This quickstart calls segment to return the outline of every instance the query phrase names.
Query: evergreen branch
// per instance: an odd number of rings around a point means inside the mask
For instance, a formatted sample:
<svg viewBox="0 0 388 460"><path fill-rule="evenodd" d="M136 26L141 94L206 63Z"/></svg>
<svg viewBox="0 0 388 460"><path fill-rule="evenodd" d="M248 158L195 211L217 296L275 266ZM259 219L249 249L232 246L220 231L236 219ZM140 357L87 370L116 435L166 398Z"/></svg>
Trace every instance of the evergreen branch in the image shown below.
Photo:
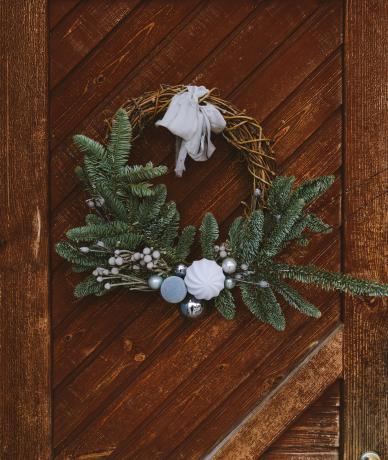
<svg viewBox="0 0 388 460"><path fill-rule="evenodd" d="M114 174L119 174L120 170L127 164L131 146L132 130L126 110L121 107L116 113L114 117L111 131L107 147L107 151L109 155L109 160Z"/></svg>
<svg viewBox="0 0 388 460"><path fill-rule="evenodd" d="M294 225L300 217L305 203L303 199L293 199L290 204L265 241L262 253L263 256L270 258L274 257L282 248L284 244L287 240Z"/></svg>
<svg viewBox="0 0 388 460"><path fill-rule="evenodd" d="M194 241L195 236L196 232L196 228L193 226L186 226L182 231L177 243L175 250L177 258L182 261L186 260L190 252L191 247Z"/></svg>
<svg viewBox="0 0 388 460"><path fill-rule="evenodd" d="M101 182L96 185L96 189L98 193L104 200L104 206L114 217L119 219L123 221L128 221L128 213L125 206L120 199L109 187L105 182Z"/></svg>
<svg viewBox="0 0 388 460"><path fill-rule="evenodd" d="M105 255L100 256L95 253L91 254L84 254L80 253L79 249L73 247L69 242L63 241L56 244L56 253L79 268L81 267L90 269L103 264L106 260Z"/></svg>
<svg viewBox="0 0 388 460"><path fill-rule="evenodd" d="M384 284L373 281L368 281L355 278L345 274L332 272L319 269L313 266L296 266L285 264L275 264L270 267L272 272L276 275L304 283L318 285L327 290L337 290L360 296L364 295L371 296L388 296L388 284Z"/></svg>
<svg viewBox="0 0 388 460"><path fill-rule="evenodd" d="M264 322L273 326L276 330L281 331L285 329L285 318L273 292L269 287L262 288L249 284L241 284L240 287L242 298L244 302L252 313L259 319Z"/></svg>
<svg viewBox="0 0 388 460"><path fill-rule="evenodd" d="M168 169L167 167L162 165L158 166L153 166L153 162L149 162L145 165L137 165L125 166L121 174L121 178L130 183L135 183L155 179L153 178L159 177L167 173Z"/></svg>
<svg viewBox="0 0 388 460"><path fill-rule="evenodd" d="M335 176L323 176L314 179L303 182L293 193L293 198L302 199L308 204L317 198L325 192L333 183L335 179Z"/></svg>
<svg viewBox="0 0 388 460"><path fill-rule="evenodd" d="M269 190L268 194L267 205L270 210L275 214L281 214L288 205L289 203L292 187L296 177L290 176L277 176L274 180Z"/></svg>
<svg viewBox="0 0 388 460"><path fill-rule="evenodd" d="M101 295L106 292L103 286L103 283L98 283L95 276L90 276L85 279L76 285L74 292L75 297L80 298L93 294L96 295Z"/></svg>
<svg viewBox="0 0 388 460"><path fill-rule="evenodd" d="M144 242L144 236L140 234L134 233L123 233L114 236L102 237L101 240L105 245L107 247L112 247L117 249L121 249L134 250L139 247L140 244Z"/></svg>
<svg viewBox="0 0 388 460"><path fill-rule="evenodd" d="M138 183L128 184L128 186L130 193L136 197L142 198L151 196L154 194L154 190L152 188L152 184L147 182L140 182Z"/></svg>
<svg viewBox="0 0 388 460"><path fill-rule="evenodd" d="M274 277L270 277L270 283L274 290L282 296L286 302L304 314L312 317L319 318L321 315L321 311L312 304L305 299L290 286L286 283Z"/></svg>
<svg viewBox="0 0 388 460"><path fill-rule="evenodd" d="M309 213L311 214L308 214L307 225L307 229L314 233L329 233L332 231L332 227L326 223L321 219L313 213Z"/></svg>
<svg viewBox="0 0 388 460"><path fill-rule="evenodd" d="M215 218L212 213L209 212L205 214L200 227L201 239L200 239L203 257L210 259L214 259L214 242L218 239L219 235L219 231L218 224Z"/></svg>
<svg viewBox="0 0 388 460"><path fill-rule="evenodd" d="M236 311L236 307L234 301L233 296L230 290L224 289L220 293L215 300L215 307L225 319L230 320L234 319Z"/></svg>
<svg viewBox="0 0 388 460"><path fill-rule="evenodd" d="M92 224L80 227L76 227L71 229L67 231L66 235L69 239L77 242L82 241L93 241L111 236L119 235L128 231L129 227L127 223L120 221L115 221L111 222L101 223Z"/></svg>

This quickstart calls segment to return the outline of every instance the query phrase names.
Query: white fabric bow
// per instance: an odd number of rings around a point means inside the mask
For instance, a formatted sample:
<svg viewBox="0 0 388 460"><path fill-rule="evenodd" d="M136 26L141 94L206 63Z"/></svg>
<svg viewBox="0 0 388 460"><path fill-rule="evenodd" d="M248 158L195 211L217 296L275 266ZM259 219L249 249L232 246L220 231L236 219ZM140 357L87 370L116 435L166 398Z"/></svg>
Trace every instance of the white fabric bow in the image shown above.
<svg viewBox="0 0 388 460"><path fill-rule="evenodd" d="M176 136L176 161L175 172L177 176L181 177L185 168L185 160L188 155L196 161L206 161L212 155L215 150L215 146L211 141L211 132L218 133L222 131L226 126L226 122L220 111L212 104L199 105L198 99L207 94L209 90L203 86L187 86L187 91L176 94L172 99L166 112L163 118L155 123L156 126L163 126Z"/></svg>

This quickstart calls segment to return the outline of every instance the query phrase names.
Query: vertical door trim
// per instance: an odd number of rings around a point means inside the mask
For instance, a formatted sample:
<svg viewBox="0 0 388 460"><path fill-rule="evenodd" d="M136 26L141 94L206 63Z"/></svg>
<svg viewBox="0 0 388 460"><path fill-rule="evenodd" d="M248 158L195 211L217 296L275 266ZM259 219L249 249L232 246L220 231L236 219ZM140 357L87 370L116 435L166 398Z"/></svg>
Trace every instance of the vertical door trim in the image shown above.
<svg viewBox="0 0 388 460"><path fill-rule="evenodd" d="M1 209L0 230L1 247L0 300L0 457L6 459L51 459L50 370L49 273L48 188L48 96L47 6L44 0L0 1L0 19L1 23L0 40L1 65L0 84L1 91L0 120L1 145L0 154L0 205Z"/></svg>
<svg viewBox="0 0 388 460"><path fill-rule="evenodd" d="M344 71L345 97L344 167L345 171L344 210L344 270L355 275L387 281L384 251L386 244L387 218L387 202L385 188L387 183L388 115L387 105L388 95L387 77L388 73L388 8L385 0L350 0L346 2ZM359 299L346 297L344 307L345 332L344 337L344 425L343 434L344 456L345 460L358 460L363 452L371 450L379 453L381 458L388 458L388 317L385 299Z"/></svg>

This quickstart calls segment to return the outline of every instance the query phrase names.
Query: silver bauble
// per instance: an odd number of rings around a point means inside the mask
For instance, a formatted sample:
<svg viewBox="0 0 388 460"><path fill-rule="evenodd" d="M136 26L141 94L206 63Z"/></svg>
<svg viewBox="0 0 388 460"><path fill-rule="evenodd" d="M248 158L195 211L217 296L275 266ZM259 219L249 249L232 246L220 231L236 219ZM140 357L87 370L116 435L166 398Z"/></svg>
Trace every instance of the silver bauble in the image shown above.
<svg viewBox="0 0 388 460"><path fill-rule="evenodd" d="M148 285L151 289L156 290L160 289L161 285L162 285L163 279L161 276L157 275L153 275L148 278Z"/></svg>
<svg viewBox="0 0 388 460"><path fill-rule="evenodd" d="M170 276L164 280L161 286L160 291L161 295L166 302L173 303L178 303L182 301L186 297L187 293L187 289L185 284L182 278L177 276Z"/></svg>
<svg viewBox="0 0 388 460"><path fill-rule="evenodd" d="M184 278L186 274L187 267L185 264L181 263L179 263L174 269L174 274L177 276Z"/></svg>
<svg viewBox="0 0 388 460"><path fill-rule="evenodd" d="M224 259L222 263L222 268L225 273L230 274L235 272L237 268L237 263L233 258L229 257L228 257Z"/></svg>
<svg viewBox="0 0 388 460"><path fill-rule="evenodd" d="M195 296L189 295L180 303L180 308L183 315L189 318L197 318L203 314L205 310L204 302L196 298Z"/></svg>
<svg viewBox="0 0 388 460"><path fill-rule="evenodd" d="M226 277L225 280L225 284L224 284L226 289L233 289L236 285L236 280L234 278L230 277Z"/></svg>

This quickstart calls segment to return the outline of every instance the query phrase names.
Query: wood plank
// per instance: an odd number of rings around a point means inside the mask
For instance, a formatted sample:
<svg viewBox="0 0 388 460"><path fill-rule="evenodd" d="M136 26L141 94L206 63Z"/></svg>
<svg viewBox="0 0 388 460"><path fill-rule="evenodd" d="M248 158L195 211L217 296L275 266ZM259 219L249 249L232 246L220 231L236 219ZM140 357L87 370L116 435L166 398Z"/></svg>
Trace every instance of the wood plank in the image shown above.
<svg viewBox="0 0 388 460"><path fill-rule="evenodd" d="M50 0L48 4L49 26L50 30L54 29L57 24L78 4L82 0Z"/></svg>
<svg viewBox="0 0 388 460"><path fill-rule="evenodd" d="M339 377L342 371L342 330L340 326L302 363L244 420L222 441L207 455L204 459L220 459L224 460L237 458L246 460L258 458L289 424L329 386Z"/></svg>
<svg viewBox="0 0 388 460"><path fill-rule="evenodd" d="M85 0L80 3L78 8L72 10L66 17L52 32L50 38L50 89L54 88L60 81L64 79L77 64L98 45L101 46L101 42L138 4L140 0L117 0L113 2L106 0Z"/></svg>
<svg viewBox="0 0 388 460"><path fill-rule="evenodd" d="M340 413L340 391L341 381L337 380L332 386L328 388L320 398L315 402L281 435L264 455L264 457L270 453L279 452L299 453L310 452L322 453L325 451L336 451L339 447Z"/></svg>
<svg viewBox="0 0 388 460"><path fill-rule="evenodd" d="M192 2L171 2L160 0L154 0L143 4L134 14L127 17L110 37L104 42L104 46L96 49L88 55L71 75L54 89L51 95L51 117L53 121L51 125L51 143L54 148L65 136L71 132L90 111L109 94L111 88L115 86L141 62L152 50L166 39L171 40L176 33L176 29L182 26L197 10L200 0L196 0Z"/></svg>
<svg viewBox="0 0 388 460"><path fill-rule="evenodd" d="M20 1L16 2L0 2L0 40L1 58L0 91L2 99L0 121L1 144L0 157L2 166L0 170L0 204L2 211L0 226L2 268L0 274L0 410L2 418L0 429L0 457L6 459L51 458L50 419L50 364L48 262L48 219L47 80L48 66L47 47L46 2L41 0Z"/></svg>
<svg viewBox="0 0 388 460"><path fill-rule="evenodd" d="M344 267L347 272L360 276L388 281L387 262L384 251L387 241L387 196L386 192L388 149L388 113L386 107L388 95L387 81L388 67L388 38L386 33L388 26L388 12L387 3L382 1L370 2L365 0L355 1L347 1L345 43L345 173L345 187L351 191L345 195L345 239ZM381 459L388 458L388 393L387 336L388 322L386 300L347 298L344 307L345 327L344 364L345 394L344 431L344 460L351 460L360 457L362 452L372 450L380 454Z"/></svg>
<svg viewBox="0 0 388 460"><path fill-rule="evenodd" d="M136 299L142 297L135 297L133 301L125 294L120 302L117 296L108 301L112 306L110 310L102 309L101 305L106 305L107 299L92 299L93 308L85 308L85 303L73 303L74 307L81 310L74 323L67 326L56 334L55 354L57 363L55 381L63 379L63 371L67 369L66 373L77 363L84 359L86 350L90 353L98 344L103 337L98 334L108 334L111 329L106 325L121 324L128 314L124 302L129 302L135 309L132 314L136 315L141 304ZM319 135L308 144L308 154L316 155L311 160L306 151L301 151L297 159L286 173L292 174L298 172L299 180L310 177L312 166L315 162L313 173L316 169L316 158L320 158L319 174L334 174L340 164L340 155L338 149L338 127L339 120L337 119L337 136L330 123ZM235 170L228 181L232 184L240 184L240 193L235 193L233 187L226 191L229 212L237 207L247 188L244 177ZM329 197L322 199L326 210L323 216L333 225L338 225L339 219L339 205ZM69 282L64 285L68 291L66 296L58 298L58 309L71 302L71 286ZM190 215L186 215L186 220L192 220L194 211L193 204L187 205L185 201L180 208L190 210ZM92 322L96 325L92 331L86 326ZM200 219L202 211L195 212L196 220ZM63 284L63 278L59 275L57 286ZM214 208L214 198L208 202L210 207ZM99 315L102 319L102 327L99 327ZM211 184L203 188L209 192ZM216 189L212 196L220 195ZM329 144L324 139L330 140ZM73 280L75 275L71 275Z"/></svg>
<svg viewBox="0 0 388 460"><path fill-rule="evenodd" d="M228 2L217 4L218 8L210 7L204 8L199 15L178 34L175 39L154 56L154 58L128 80L111 91L111 100L99 105L76 129L98 138L105 133L104 119L112 115L113 111L125 101L157 86L163 81L171 84L194 81L200 84L206 83L209 87L218 86L224 97L228 97L244 78L267 58L305 19L316 7L316 2L306 1L297 8L288 6L281 0L271 0L259 5L256 12L243 27L238 26L236 31L229 36L222 36L224 30L231 22L231 18L242 20L241 11L247 14L251 10L243 9L244 3L240 3L240 8L232 13ZM73 170L76 163L74 149L70 137L52 152L52 166L56 186L52 193L53 207L57 207L60 202L67 196L77 183L74 177ZM217 62L217 68L231 68L227 75L214 74L211 67L212 62ZM231 66L231 62L239 61L242 52L248 56L236 67ZM199 41L207 44L199 48L194 41L188 38L195 35ZM213 19L219 18L223 24L222 28L215 27ZM172 59L181 63L178 69L170 64ZM192 65L194 61L201 64L193 69ZM232 71L236 73L230 81L229 75ZM244 35L246 30L250 31L247 40ZM191 57L190 61L184 58L188 53ZM267 32L257 36L258 30ZM209 39L212 47L206 48ZM210 38L208 34L210 28L213 32ZM207 50L207 54L201 52L203 48ZM158 161L163 160L159 152ZM274 24L272 17L278 18ZM222 46L216 46L221 40ZM159 79L155 82L155 74ZM151 154L158 154L157 150ZM183 44L177 47L177 43Z"/></svg>
<svg viewBox="0 0 388 460"><path fill-rule="evenodd" d="M245 308L241 308L239 318L234 322L225 322L214 313L199 326L186 321L186 330L177 335L156 353L157 361L148 348L150 341L159 340L158 334L149 329L153 323L148 326L148 334L145 340L137 339L133 327L128 327L117 341L101 354L102 359L94 362L70 384L63 387L55 399L59 404L56 410L59 430L56 437L58 439L65 426L70 427L89 412L88 417L81 423L76 432L80 439L72 442L64 452L73 455L88 451L93 451L103 447L105 433L109 433L111 445L116 443L115 439L125 438L132 428L138 426L157 405L163 402L164 398L171 395L176 385L208 358L215 349L226 353L226 360L241 354L239 344L249 340L251 350L246 357L256 366L260 363L260 359L285 340L288 345L288 335L278 335L270 328L260 323L249 314ZM118 358L121 344L133 337L133 349L140 351L147 357L138 375L131 370L132 366L125 355ZM338 304L332 304L337 295L332 293L317 293L315 301L322 306L326 320L329 326L338 320ZM335 269L338 265L338 248L335 244L330 252L330 257L323 248L325 267ZM301 324L307 324L306 319L296 312L289 311L289 332ZM235 337L233 342L237 348L233 351L221 344L228 340L234 334L238 334L239 342ZM229 377L225 376L220 384L216 385L216 389L230 382ZM159 324L157 311L152 311L155 325ZM326 322L318 322L315 327L327 327ZM225 367L225 372L232 372L234 367L230 365ZM322 265L323 261L319 258L311 261ZM111 401L111 406L105 411L104 406ZM207 383L207 372L202 375ZM257 382L253 381L253 388L257 388ZM90 424L83 435L79 434ZM174 374L170 369L180 369ZM301 337L309 337L306 331ZM103 410L103 416L95 416ZM118 430L116 426L122 426L123 430ZM139 327L139 331L144 331L144 327ZM126 410L130 403L131 411ZM216 427L222 424L211 424Z"/></svg>

